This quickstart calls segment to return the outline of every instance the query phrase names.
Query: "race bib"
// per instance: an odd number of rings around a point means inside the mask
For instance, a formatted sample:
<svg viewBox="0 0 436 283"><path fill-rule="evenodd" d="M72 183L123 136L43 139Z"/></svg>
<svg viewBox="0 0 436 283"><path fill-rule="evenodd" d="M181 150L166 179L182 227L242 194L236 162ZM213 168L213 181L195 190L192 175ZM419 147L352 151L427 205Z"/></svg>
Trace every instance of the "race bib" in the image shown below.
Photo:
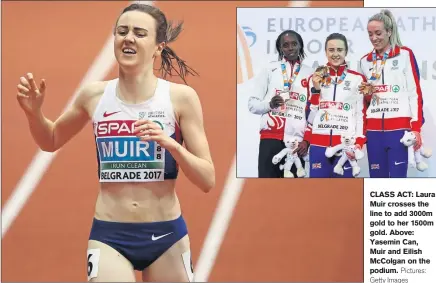
<svg viewBox="0 0 436 283"><path fill-rule="evenodd" d="M96 278L98 275L98 271L100 255L100 250L99 248L95 248L93 249L88 249L87 252L87 275L88 281L92 279L92 278Z"/></svg>
<svg viewBox="0 0 436 283"><path fill-rule="evenodd" d="M271 116L276 116L298 120L303 120L305 116L304 106L303 108L302 104L306 102L306 97L304 94L300 94L296 92L283 92L277 89L275 95L280 95L283 99L285 103L280 107L271 111Z"/></svg>
<svg viewBox="0 0 436 283"><path fill-rule="evenodd" d="M165 158L165 150L157 143L153 141L142 141L133 133L134 129L134 120L122 120L120 121L107 121L99 122L95 127L96 140L100 165L100 182L152 182L164 180Z"/></svg>
<svg viewBox="0 0 436 283"><path fill-rule="evenodd" d="M315 124L314 123L314 127L318 129L333 129L342 133L353 132L354 128L352 125L353 117L351 109L351 105L348 103L329 101L321 101L319 105L319 109L318 118Z"/></svg>

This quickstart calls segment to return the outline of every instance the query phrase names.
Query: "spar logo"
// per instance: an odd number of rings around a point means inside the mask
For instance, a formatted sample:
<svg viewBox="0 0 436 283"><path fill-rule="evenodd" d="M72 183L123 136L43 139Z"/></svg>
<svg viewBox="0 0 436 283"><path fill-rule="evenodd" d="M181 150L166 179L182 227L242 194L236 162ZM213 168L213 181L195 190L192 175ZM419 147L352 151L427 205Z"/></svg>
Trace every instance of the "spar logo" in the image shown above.
<svg viewBox="0 0 436 283"><path fill-rule="evenodd" d="M137 120L114 120L112 121L102 121L94 124L94 130L96 137L119 136L137 136L133 133L135 128L134 124ZM152 120L155 123L160 126L161 129L164 129L164 125L160 121Z"/></svg>
<svg viewBox="0 0 436 283"><path fill-rule="evenodd" d="M320 109L332 109L349 111L351 108L350 104L348 103L339 102L331 101L324 101L320 102Z"/></svg>
<svg viewBox="0 0 436 283"><path fill-rule="evenodd" d="M304 94L300 94L296 92L290 92L289 95L289 97L284 97L285 103L288 100L294 100L304 102L306 101L306 96ZM287 96L286 93L288 93L277 89L276 90L276 95L282 95L280 94L284 93L283 96Z"/></svg>
<svg viewBox="0 0 436 283"><path fill-rule="evenodd" d="M158 121L154 120L153 121L153 122L159 125L162 130L164 129L164 127L162 123Z"/></svg>
<svg viewBox="0 0 436 283"><path fill-rule="evenodd" d="M296 100L296 101L298 100L303 102L305 101L305 97L296 92L291 92L289 95L289 99L292 100Z"/></svg>
<svg viewBox="0 0 436 283"><path fill-rule="evenodd" d="M400 87L397 85L377 85L373 87L375 88L374 89L373 93L383 93L392 92L396 93L400 91Z"/></svg>
<svg viewBox="0 0 436 283"><path fill-rule="evenodd" d="M135 136L134 131L134 127L135 120L115 120L111 121L102 121L97 123L94 130L97 137L114 136Z"/></svg>

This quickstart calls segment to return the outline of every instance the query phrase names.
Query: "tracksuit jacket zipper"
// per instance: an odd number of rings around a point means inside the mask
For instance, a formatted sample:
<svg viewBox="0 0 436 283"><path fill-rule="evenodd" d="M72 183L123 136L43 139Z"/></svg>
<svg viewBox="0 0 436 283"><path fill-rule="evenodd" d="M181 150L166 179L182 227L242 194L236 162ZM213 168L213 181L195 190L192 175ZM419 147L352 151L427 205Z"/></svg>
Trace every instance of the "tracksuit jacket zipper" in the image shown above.
<svg viewBox="0 0 436 283"><path fill-rule="evenodd" d="M384 133L384 114L385 114L383 111L382 116L382 130ZM384 68L382 71L382 83L384 86Z"/></svg>
<svg viewBox="0 0 436 283"><path fill-rule="evenodd" d="M336 88L337 84L336 85L337 81L337 76L335 79L334 90L333 101L335 101L336 92ZM330 146L332 146L332 135L333 129L331 129L330 132Z"/></svg>

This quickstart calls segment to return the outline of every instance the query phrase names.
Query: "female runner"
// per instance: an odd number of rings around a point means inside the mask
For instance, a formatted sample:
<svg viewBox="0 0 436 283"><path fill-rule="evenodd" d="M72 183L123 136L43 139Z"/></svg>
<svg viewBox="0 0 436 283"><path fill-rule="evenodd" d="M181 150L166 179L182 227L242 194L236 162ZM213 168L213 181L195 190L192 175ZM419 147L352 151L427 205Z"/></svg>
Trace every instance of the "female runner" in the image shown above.
<svg viewBox="0 0 436 283"><path fill-rule="evenodd" d="M196 74L167 44L177 39L183 25L172 27L162 12L155 7L141 4L132 4L123 10L116 23L114 31L114 51L119 67L119 79L95 82L85 87L69 109L53 122L45 117L41 109L46 91L46 85L43 79L38 87L31 72L19 80L17 99L28 120L31 133L35 141L42 150L52 152L58 150L70 140L92 119L97 151L100 187L95 209L95 214L88 244L88 281L103 281L136 282L134 270L142 271L142 280L147 281L192 281L193 274L188 233L175 190L175 185L179 166L193 183L206 193L215 185L215 172L203 126L202 110L198 96L192 88L181 84L171 83L154 75L153 64L158 57L162 59L161 70L166 74L172 75L174 58L180 67L180 75L183 80L186 74Z"/></svg>

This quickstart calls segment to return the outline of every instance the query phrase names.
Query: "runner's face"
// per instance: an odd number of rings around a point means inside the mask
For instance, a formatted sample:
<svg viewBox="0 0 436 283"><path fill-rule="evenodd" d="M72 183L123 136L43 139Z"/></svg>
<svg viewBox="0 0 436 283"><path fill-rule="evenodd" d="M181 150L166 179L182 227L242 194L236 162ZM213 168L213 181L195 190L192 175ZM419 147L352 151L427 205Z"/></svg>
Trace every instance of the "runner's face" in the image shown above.
<svg viewBox="0 0 436 283"><path fill-rule="evenodd" d="M294 35L290 34L285 34L281 39L281 49L283 53L285 58L290 61L297 60L300 48L300 46L297 39Z"/></svg>
<svg viewBox="0 0 436 283"><path fill-rule="evenodd" d="M326 51L326 55L329 63L333 66L339 66L345 62L346 51L345 44L342 40L338 39L332 39L334 40L330 40L327 42Z"/></svg>
<svg viewBox="0 0 436 283"><path fill-rule="evenodd" d="M389 43L389 39L391 35L391 32L386 30L384 26L383 22L374 20L368 23L367 27L369 38L373 46L376 51L382 51L387 47Z"/></svg>
<svg viewBox="0 0 436 283"><path fill-rule="evenodd" d="M135 66L145 64L150 64L155 56L157 55L160 49L156 42L156 23L153 17L143 12L137 11L130 11L125 13L120 17L115 30L115 37L114 44L115 56L120 65L125 66Z"/></svg>

